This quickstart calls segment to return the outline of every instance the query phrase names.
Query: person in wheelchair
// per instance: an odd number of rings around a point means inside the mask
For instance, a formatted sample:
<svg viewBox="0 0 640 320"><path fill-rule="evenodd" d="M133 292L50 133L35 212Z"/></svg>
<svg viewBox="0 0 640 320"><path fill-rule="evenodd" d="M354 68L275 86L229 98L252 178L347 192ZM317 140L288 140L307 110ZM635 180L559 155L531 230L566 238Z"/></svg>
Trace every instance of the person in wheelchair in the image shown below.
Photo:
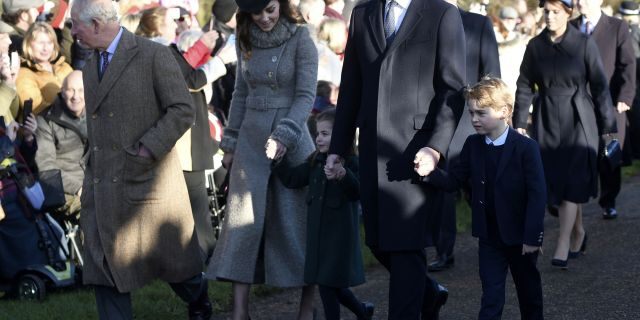
<svg viewBox="0 0 640 320"><path fill-rule="evenodd" d="M64 206L51 213L57 220L67 220L77 225L80 214L80 196L84 173L83 168L79 165L87 144L87 130L85 114L85 106L82 73L81 71L74 71L65 78L62 85L62 90L53 104L37 116L37 127L36 136L38 148L35 158L39 171L59 169L61 173L66 202Z"/></svg>
<svg viewBox="0 0 640 320"><path fill-rule="evenodd" d="M32 186L35 180L35 168L34 158L37 148L37 144L33 136L37 126L36 118L31 114L21 126L13 120L6 128L1 125L5 120L0 121L0 201L1 205L0 218L0 266L0 279L12 277L21 267L25 261L32 261L35 256L32 250L15 250L15 246L22 248L38 248L38 238L35 224L30 220L37 211L32 206L30 201L22 190L26 186ZM24 232L30 229L34 232Z"/></svg>

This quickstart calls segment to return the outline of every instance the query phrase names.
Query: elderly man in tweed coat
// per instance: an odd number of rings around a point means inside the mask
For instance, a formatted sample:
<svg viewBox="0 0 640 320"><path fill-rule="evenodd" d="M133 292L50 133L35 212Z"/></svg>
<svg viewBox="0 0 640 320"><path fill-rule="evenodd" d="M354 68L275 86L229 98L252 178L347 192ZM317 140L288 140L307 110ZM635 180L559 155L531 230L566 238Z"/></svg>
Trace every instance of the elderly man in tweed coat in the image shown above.
<svg viewBox="0 0 640 320"><path fill-rule="evenodd" d="M189 304L189 319L208 319L212 312L206 293L206 282L202 279L203 259L198 244L185 181L174 144L194 122L194 105L175 60L167 48L135 36L119 26L116 10L110 0L76 0L71 12L73 26L72 31L82 45L96 50L83 69L89 146L85 161L86 168L81 199L83 208L81 223L85 236L84 269L84 282L95 286L98 311L101 319L132 319L130 292L157 278L170 282L175 292Z"/></svg>

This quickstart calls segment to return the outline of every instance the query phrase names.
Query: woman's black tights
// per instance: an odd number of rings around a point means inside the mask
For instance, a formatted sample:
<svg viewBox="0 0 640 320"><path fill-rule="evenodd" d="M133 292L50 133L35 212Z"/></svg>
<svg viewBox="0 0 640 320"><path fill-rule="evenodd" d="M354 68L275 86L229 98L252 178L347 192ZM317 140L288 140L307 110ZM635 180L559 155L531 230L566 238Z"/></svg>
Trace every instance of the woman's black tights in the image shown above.
<svg viewBox="0 0 640 320"><path fill-rule="evenodd" d="M343 305L352 312L360 319L365 317L364 311L365 312L363 303L360 302L348 288L336 288L319 285L319 291L324 308L325 318L328 320L340 320L340 305Z"/></svg>

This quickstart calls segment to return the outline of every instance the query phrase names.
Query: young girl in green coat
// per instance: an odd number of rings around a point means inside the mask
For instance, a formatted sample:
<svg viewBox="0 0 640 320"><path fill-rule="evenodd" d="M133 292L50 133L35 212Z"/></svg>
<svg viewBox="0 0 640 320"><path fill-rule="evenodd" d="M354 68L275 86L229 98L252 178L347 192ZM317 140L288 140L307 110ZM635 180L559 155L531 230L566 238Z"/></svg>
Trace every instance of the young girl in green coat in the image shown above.
<svg viewBox="0 0 640 320"><path fill-rule="evenodd" d="M317 149L304 163L294 167L283 161L274 167L275 172L287 188L300 188L308 186L307 202L308 206L306 251L304 276L306 284L317 284L324 307L326 319L340 319L340 303L351 311L360 319L371 319L375 308L371 303L360 302L348 288L365 282L359 234L359 220L358 211L359 189L357 156L348 157L339 171L335 180L329 180L324 170L325 162L331 139L332 129L335 117L335 109L330 109L317 115L315 120L317 135L315 140Z"/></svg>

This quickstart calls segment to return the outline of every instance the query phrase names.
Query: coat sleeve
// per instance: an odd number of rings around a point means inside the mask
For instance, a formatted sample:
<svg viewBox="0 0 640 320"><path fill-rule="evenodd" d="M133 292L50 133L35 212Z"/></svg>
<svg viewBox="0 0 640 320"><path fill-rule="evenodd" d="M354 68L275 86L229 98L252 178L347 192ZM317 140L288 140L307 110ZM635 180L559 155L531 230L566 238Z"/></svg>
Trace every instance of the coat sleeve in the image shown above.
<svg viewBox="0 0 640 320"><path fill-rule="evenodd" d="M219 147L226 153L233 153L235 150L238 137L239 129L242 124L246 110L246 100L248 92L248 86L244 79L242 71L242 66L244 62L242 58L242 53L237 46L237 52L238 56L236 70L236 77L234 90L229 110L229 117L227 125L224 130L223 136Z"/></svg>
<svg viewBox="0 0 640 320"><path fill-rule="evenodd" d="M34 111L43 107L44 99L41 91L36 80L37 75L27 68L22 67L19 72L16 81L16 88L19 99L21 104L24 104L24 100L33 99L33 109Z"/></svg>
<svg viewBox="0 0 640 320"><path fill-rule="evenodd" d="M282 143L290 150L294 149L299 140L304 130L308 130L306 126L306 121L310 114L316 94L318 63L318 57L317 50L312 40L306 27L299 27L298 31L300 34L297 44L295 58L296 59L295 66L296 81L293 102L286 116L280 120L270 137Z"/></svg>
<svg viewBox="0 0 640 320"><path fill-rule="evenodd" d="M619 21L619 26L617 32L617 39L615 67L614 73L611 82L610 86L613 103L623 102L630 106L632 105L636 91L636 61L635 54L632 43L633 39L631 35L629 25L624 21Z"/></svg>
<svg viewBox="0 0 640 320"><path fill-rule="evenodd" d="M470 136L466 139L458 160L452 166L448 172L440 168L436 168L430 175L421 178L422 181L449 192L453 192L459 190L461 186L467 184L471 176L470 159L470 148L471 140L475 136Z"/></svg>
<svg viewBox="0 0 640 320"><path fill-rule="evenodd" d="M530 41L526 48L520 68L520 74L517 81L517 87L513 115L512 117L513 127L517 129L521 128L526 129L527 127L527 122L529 114L529 108L536 92L535 88L536 84L533 74L533 70L536 68L535 64L536 62L533 55L533 41Z"/></svg>
<svg viewBox="0 0 640 320"><path fill-rule="evenodd" d="M338 99L336 111L336 116L332 132L332 136L329 154L336 154L344 156L348 153L353 143L356 127L356 121L359 111L361 103L362 81L362 77L356 43L357 37L361 37L360 32L365 32L365 30L360 31L355 29L358 27L360 12L357 7L352 14L347 43L345 50L344 60L341 77L340 92Z"/></svg>
<svg viewBox="0 0 640 320"><path fill-rule="evenodd" d="M306 161L296 166L292 167L284 157L281 161L273 165L273 170L277 177L278 177L285 187L295 189L304 187L309 185L309 179L311 172L311 167L310 162Z"/></svg>
<svg viewBox="0 0 640 320"><path fill-rule="evenodd" d="M481 54L480 61L480 75L485 76L489 75L493 77L501 77L501 74L499 58L498 46L497 42L490 19L485 17L483 20L484 24L482 30L482 35L480 53Z"/></svg>
<svg viewBox="0 0 640 320"><path fill-rule="evenodd" d="M592 38L588 38L584 54L586 67L588 75L588 82L595 109L596 118L598 127L599 135L617 132L616 125L616 121L607 79L604 70L597 45Z"/></svg>
<svg viewBox="0 0 640 320"><path fill-rule="evenodd" d="M152 127L141 137L140 141L153 155L157 159L164 157L174 146L179 138L192 126L195 120L195 107L177 63L167 47L160 47L152 57L153 61L152 68L152 78L155 94L159 103L159 107L162 115L153 127Z"/></svg>
<svg viewBox="0 0 640 320"><path fill-rule="evenodd" d="M523 166L527 197L525 224L525 233L523 237L524 244L535 246L541 246L543 237L544 223L545 205L547 202L547 197L546 184L544 176L543 166L538 145L534 140L522 137L528 141L524 150Z"/></svg>
<svg viewBox="0 0 640 320"><path fill-rule="evenodd" d="M359 170L358 163L357 159L349 158L345 166L346 174L338 183L341 188L344 195L350 201L356 201L360 199L359 178Z"/></svg>
<svg viewBox="0 0 640 320"><path fill-rule="evenodd" d="M445 155L456 129L464 107L461 91L466 82L466 53L464 29L458 9L453 6L448 6L442 18L438 29L437 55L433 81L435 89L434 103L428 108L436 108L436 112L433 130L427 142L427 146L438 151L441 155Z"/></svg>
<svg viewBox="0 0 640 320"><path fill-rule="evenodd" d="M0 83L0 115L5 117L5 124L7 124L14 120L19 110L19 104L16 92L15 90L4 83Z"/></svg>

